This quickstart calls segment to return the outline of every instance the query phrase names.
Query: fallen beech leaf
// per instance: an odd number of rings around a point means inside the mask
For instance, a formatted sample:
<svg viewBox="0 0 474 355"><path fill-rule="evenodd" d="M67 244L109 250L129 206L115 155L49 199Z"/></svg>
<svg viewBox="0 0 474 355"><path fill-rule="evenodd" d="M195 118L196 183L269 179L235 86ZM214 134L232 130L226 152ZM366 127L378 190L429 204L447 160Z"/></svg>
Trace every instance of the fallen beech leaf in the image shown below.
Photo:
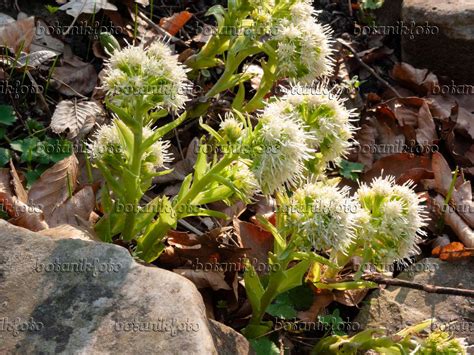
<svg viewBox="0 0 474 355"><path fill-rule="evenodd" d="M432 157L432 170L434 174L435 182L437 190L442 194L446 196L451 184L452 180L452 172L447 162L441 153L435 152Z"/></svg>
<svg viewBox="0 0 474 355"><path fill-rule="evenodd" d="M375 128L366 124L363 124L360 130L357 131L355 139L360 144L357 148L358 154L357 161L364 164L364 171L370 170L372 166L374 161L374 148L376 145L376 138L377 132Z"/></svg>
<svg viewBox="0 0 474 355"><path fill-rule="evenodd" d="M219 290L232 290L225 280L225 276L224 272L212 271L197 270L185 269L173 269L173 272L185 277L194 283L198 289L207 288L209 287L216 291Z"/></svg>
<svg viewBox="0 0 474 355"><path fill-rule="evenodd" d="M249 258L252 265L266 265L268 261L268 252L273 250L273 237L271 233L252 223L247 222L234 218L233 224L235 231L240 237L243 247L250 249L246 251L246 256ZM257 268L256 272L264 273L268 268L263 267L261 268Z"/></svg>
<svg viewBox="0 0 474 355"><path fill-rule="evenodd" d="M34 17L32 16L25 19L22 19L5 25L0 27L0 45L5 46L10 49L14 53L18 53L21 51L28 52L33 39L35 26L34 21Z"/></svg>
<svg viewBox="0 0 474 355"><path fill-rule="evenodd" d="M417 185L423 180L431 179L435 178L433 172L424 168L412 168L414 169L409 169L405 172L396 178L396 183L401 185L408 181L413 181Z"/></svg>
<svg viewBox="0 0 474 355"><path fill-rule="evenodd" d="M49 226L52 227L58 226L62 224L76 225L80 225L77 220L77 217L87 221L95 206L95 195L92 187L86 186L70 198L63 203L60 207L55 209L50 216L47 216L46 220Z"/></svg>
<svg viewBox="0 0 474 355"><path fill-rule="evenodd" d="M335 296L333 292L326 290L316 290L314 300L312 306L307 310L298 312L298 319L304 322L314 322L317 318L327 306L335 300Z"/></svg>
<svg viewBox="0 0 474 355"><path fill-rule="evenodd" d="M27 203L28 199L28 195L25 189L24 188L22 183L16 170L12 161L11 159L10 161L10 166L11 170L12 182L14 189L15 193L19 200L20 201L24 203Z"/></svg>
<svg viewBox="0 0 474 355"><path fill-rule="evenodd" d="M50 168L46 170L32 186L29 191L28 196L29 204L35 206L40 206L48 219L55 209L64 203L75 189L78 172L78 161L74 154L60 161Z"/></svg>
<svg viewBox="0 0 474 355"><path fill-rule="evenodd" d="M420 108L418 114L418 128L415 129L416 133L416 138L417 142L421 145L430 147L434 141L438 139L436 131L436 126L435 124L427 103L425 102Z"/></svg>
<svg viewBox="0 0 474 355"><path fill-rule="evenodd" d="M76 57L63 60L64 64L61 66L54 69L52 76L52 86L62 94L67 96L88 95L93 91L97 83L97 74L93 65L82 61Z"/></svg>
<svg viewBox="0 0 474 355"><path fill-rule="evenodd" d="M86 135L92 128L96 121L96 117L102 113L102 109L95 101L85 101L77 102L77 100L62 100L57 106L51 119L50 127L54 133L61 134L67 130L68 134L67 135L68 139L75 139L81 132L81 135Z"/></svg>
<svg viewBox="0 0 474 355"><path fill-rule="evenodd" d="M160 26L165 30L171 35L173 36L178 33L180 29L182 29L187 22L192 18L193 14L187 11L181 11L183 12L176 13L174 14L170 17L160 19Z"/></svg>
<svg viewBox="0 0 474 355"><path fill-rule="evenodd" d="M47 52L49 56L54 56L62 54L64 50L64 43L60 40L52 36L50 30L51 26L48 25L45 21L41 19L37 19L36 24L35 35L31 45L31 53L43 52L41 59L43 59Z"/></svg>
<svg viewBox="0 0 474 355"><path fill-rule="evenodd" d="M373 164L372 168L364 174L362 180L369 183L372 179L381 175L385 176L392 175L396 177L400 176L410 169L421 168L431 171L431 159L423 156L418 156L408 153L399 153L382 158Z"/></svg>
<svg viewBox="0 0 474 355"><path fill-rule="evenodd" d="M438 85L438 80L436 75L432 73L427 69L417 69L407 63L402 62L400 63L396 63L393 68L391 73L393 78L415 92L423 96L427 94L432 92L436 85Z"/></svg>

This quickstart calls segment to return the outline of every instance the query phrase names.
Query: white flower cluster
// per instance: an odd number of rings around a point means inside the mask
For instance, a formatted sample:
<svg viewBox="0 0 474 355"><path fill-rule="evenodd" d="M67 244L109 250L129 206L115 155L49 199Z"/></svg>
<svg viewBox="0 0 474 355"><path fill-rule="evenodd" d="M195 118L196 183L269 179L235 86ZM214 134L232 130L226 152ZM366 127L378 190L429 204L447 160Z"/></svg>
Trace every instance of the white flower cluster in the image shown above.
<svg viewBox="0 0 474 355"><path fill-rule="evenodd" d="M296 190L287 202L287 206L281 206L286 210L288 217L288 227L291 228L302 236L304 241L309 241L312 248L325 251L331 249L345 254L355 237L355 212L357 206L348 194L348 188L341 188L320 182L315 183L309 183Z"/></svg>
<svg viewBox="0 0 474 355"><path fill-rule="evenodd" d="M251 158L253 163L251 168L257 178L263 194L271 194L285 186L289 187L297 185L300 181L305 168L304 164L306 160L310 159L315 150L308 146L307 142L312 140L313 136L304 129L304 125L299 120L290 118L283 116L275 116L263 114L260 118L258 123L253 133L251 145Z"/></svg>
<svg viewBox="0 0 474 355"><path fill-rule="evenodd" d="M88 144L89 152L90 157L94 160L101 160L113 166L117 163L125 164L129 158L128 153L129 149L127 148L125 139L115 121L109 125L102 125L92 137L92 142ZM164 168L166 164L172 161L171 156L168 151L171 143L167 141L158 140L151 145L143 154L142 165L150 170L160 168ZM153 130L145 126L143 130L143 135L145 139L149 137L153 134Z"/></svg>
<svg viewBox="0 0 474 355"><path fill-rule="evenodd" d="M232 196L240 198L243 201L251 201L253 196L260 190L258 181L253 173L250 169L248 165L249 161L238 160L233 163L224 170L223 176L230 180L238 191L240 192L240 196Z"/></svg>
<svg viewBox="0 0 474 355"><path fill-rule="evenodd" d="M314 17L316 13L310 1L305 0L303 1L298 1L290 7L289 15L277 20L276 29L274 39L277 45L276 51L278 56L279 64L279 75L283 77L289 77L303 83L310 83L319 77L327 75L332 72L333 62L331 58L333 51L331 47L332 42L330 38L331 34L331 30L329 26L324 26L318 23Z"/></svg>
<svg viewBox="0 0 474 355"><path fill-rule="evenodd" d="M158 107L170 110L176 110L183 107L187 99L187 92L189 92L190 84L186 74L188 70L177 60L177 56L172 54L171 49L164 43L156 41L146 50L141 46L130 46L115 52L106 65L104 82L103 86L110 96L117 96L126 104L130 97L139 97L152 102L152 107Z"/></svg>
<svg viewBox="0 0 474 355"><path fill-rule="evenodd" d="M313 148L321 153L324 162L328 162L332 161L337 162L344 156L351 145L351 140L353 136L354 127L350 122L354 114L344 106L344 100L341 99L339 92L330 92L327 88L327 83L324 82L315 88L296 84L289 88L284 96L268 105L265 110L266 114L273 116L291 117L299 120L305 124L306 128L312 135L315 138L307 143Z"/></svg>
<svg viewBox="0 0 474 355"><path fill-rule="evenodd" d="M358 234L364 247L372 248L376 264L383 264L392 262L418 253L419 249L416 244L425 233L421 228L426 225L426 212L420 202L423 202L413 190L411 184L396 185L394 177L378 178L373 180L370 186L363 184L356 193L356 198L362 208L358 216Z"/></svg>

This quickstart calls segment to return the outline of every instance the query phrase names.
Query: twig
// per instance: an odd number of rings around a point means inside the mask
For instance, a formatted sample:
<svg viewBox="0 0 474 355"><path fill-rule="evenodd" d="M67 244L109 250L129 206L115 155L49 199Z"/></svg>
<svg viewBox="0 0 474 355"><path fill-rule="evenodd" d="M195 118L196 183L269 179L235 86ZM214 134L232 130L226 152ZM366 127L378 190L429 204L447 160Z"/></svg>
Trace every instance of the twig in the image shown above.
<svg viewBox="0 0 474 355"><path fill-rule="evenodd" d="M397 286L415 289L424 291L428 293L456 295L474 298L474 290L456 288L448 287L437 286L428 284L422 284L404 280L399 279L385 278L381 276L366 275L366 276L361 277L365 280L374 282L378 284L382 284L392 286Z"/></svg>
<svg viewBox="0 0 474 355"><path fill-rule="evenodd" d="M395 95L399 98L403 98L402 97L398 91L385 80L368 65L362 60L354 49L347 43L343 40L341 39L337 39L337 41L351 52L359 63L361 65L367 70L384 85L388 88L393 91Z"/></svg>

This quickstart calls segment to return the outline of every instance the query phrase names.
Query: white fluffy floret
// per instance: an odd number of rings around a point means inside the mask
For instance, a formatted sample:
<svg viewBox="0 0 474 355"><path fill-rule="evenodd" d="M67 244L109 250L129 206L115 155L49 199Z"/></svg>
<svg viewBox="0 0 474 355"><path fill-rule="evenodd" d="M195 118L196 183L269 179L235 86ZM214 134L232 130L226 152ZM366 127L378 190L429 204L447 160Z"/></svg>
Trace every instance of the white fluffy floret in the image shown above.
<svg viewBox="0 0 474 355"><path fill-rule="evenodd" d="M333 161L338 162L339 158L344 156L352 143L354 128L350 121L354 114L344 106L344 100L341 99L339 92L327 89L325 82L317 87L303 86L296 84L292 85L287 91L285 95L276 101L267 105L264 112L268 115L282 115L298 119L304 123L307 130L311 133L314 138L310 143L311 147L320 152L325 162Z"/></svg>
<svg viewBox="0 0 474 355"><path fill-rule="evenodd" d="M252 151L250 158L253 159L252 170L256 176L262 190L266 194L271 194L285 186L294 186L299 182L305 169L304 162L311 157L314 150L306 144L312 139L311 134L305 131L302 122L279 115L272 116L263 114L253 134Z"/></svg>
<svg viewBox="0 0 474 355"><path fill-rule="evenodd" d="M289 226L293 228L307 240L313 248L325 251L331 249L339 252L346 253L354 238L355 216L358 208L353 199L348 196L348 188L340 188L320 182L307 184L296 190L288 201L288 206L283 206L283 208L288 209L288 218Z"/></svg>
<svg viewBox="0 0 474 355"><path fill-rule="evenodd" d="M118 97L125 103L138 96L150 101L152 107L164 108L170 110L176 110L183 107L188 98L187 94L191 85L186 74L188 70L177 60L177 56L172 54L171 49L164 43L156 41L146 50L141 46L130 46L115 52L106 65L103 87L107 90L109 96Z"/></svg>
<svg viewBox="0 0 474 355"><path fill-rule="evenodd" d="M330 27L319 24L313 16L314 11L310 10L311 6L304 2L293 5L290 9L290 18L284 18L279 20L276 26L274 38L277 44L276 50L279 62L278 69L280 77L288 77L304 83L310 83L316 79L331 73L334 64L331 56L333 52Z"/></svg>
<svg viewBox="0 0 474 355"><path fill-rule="evenodd" d="M356 198L365 213L360 215L358 237L363 244L373 250L373 263L378 264L385 264L417 254L419 250L417 243L425 233L421 228L426 225L426 213L424 206L419 203L423 202L414 191L411 182L396 186L394 177L379 178L373 180L370 186L363 184L356 193Z"/></svg>

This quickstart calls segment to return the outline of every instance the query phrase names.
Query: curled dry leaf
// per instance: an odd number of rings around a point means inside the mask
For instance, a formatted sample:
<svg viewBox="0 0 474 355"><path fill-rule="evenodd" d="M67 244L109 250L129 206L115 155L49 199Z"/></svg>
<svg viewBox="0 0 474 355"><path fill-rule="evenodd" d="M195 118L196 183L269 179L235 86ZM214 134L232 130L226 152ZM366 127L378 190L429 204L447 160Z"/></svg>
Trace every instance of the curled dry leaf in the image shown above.
<svg viewBox="0 0 474 355"><path fill-rule="evenodd" d="M86 186L66 201L58 208L53 211L51 215L47 217L47 222L50 227L54 227L62 224L77 225L81 225L77 218L87 221L95 206L95 195L92 187Z"/></svg>
<svg viewBox="0 0 474 355"><path fill-rule="evenodd" d="M83 101L79 102L75 100L63 100L58 104L52 117L50 127L52 131L58 134L68 131L67 135L68 139L73 139L80 135L82 136L87 134L92 128L96 120L97 116L102 114L102 109L95 101Z"/></svg>
<svg viewBox="0 0 474 355"><path fill-rule="evenodd" d="M193 14L187 11L183 11L181 12L173 14L171 17L162 18L160 21L160 26L165 30L171 35L173 36L178 33L180 29L182 29L187 22L192 18Z"/></svg>
<svg viewBox="0 0 474 355"><path fill-rule="evenodd" d="M463 244L459 242L453 242L443 246L439 246L435 247L432 251L432 255L438 257L442 260L447 261L454 261L474 256L474 250L466 250Z"/></svg>
<svg viewBox="0 0 474 355"><path fill-rule="evenodd" d="M34 21L34 17L28 17L28 18L19 20L5 25L0 27L0 45L3 45L10 49L14 53L19 53L20 51L24 51L28 52L33 39L35 27Z"/></svg>
<svg viewBox="0 0 474 355"><path fill-rule="evenodd" d="M14 188L14 191L16 195L20 202L27 203L28 199L28 195L26 191L23 186L22 182L18 174L12 161L11 159L10 162L10 166L11 170L10 171L12 178L12 184Z"/></svg>
<svg viewBox="0 0 474 355"><path fill-rule="evenodd" d="M15 196L10 183L10 178L11 178L9 169L5 168L0 170L0 202L5 210L11 218L9 222L15 225L34 231L42 230L48 228L48 226L44 219L43 212L37 208L30 207Z"/></svg>
<svg viewBox="0 0 474 355"><path fill-rule="evenodd" d="M355 139L360 144L357 148L358 154L357 161L363 164L366 171L372 167L374 160L373 146L374 148L376 143L376 138L377 132L375 128L367 124L363 124L360 130L357 131Z"/></svg>
<svg viewBox="0 0 474 355"><path fill-rule="evenodd" d="M60 161L50 168L46 170L32 186L28 194L29 205L41 207L47 219L53 213L55 209L64 203L70 196L75 189L78 172L78 160L74 154Z"/></svg>
<svg viewBox="0 0 474 355"><path fill-rule="evenodd" d="M451 228L459 239L461 240L466 247L470 248L474 248L474 232L466 223L456 212L454 209L448 206L447 210L442 215L446 224L451 227ZM438 195L433 199L428 200L440 211L443 211L445 199L440 195Z"/></svg>
<svg viewBox="0 0 474 355"><path fill-rule="evenodd" d="M435 186L438 192L446 196L450 187L452 179L452 174L451 169L442 154L438 152L435 152L432 157L432 169L434 174L435 182Z"/></svg>

